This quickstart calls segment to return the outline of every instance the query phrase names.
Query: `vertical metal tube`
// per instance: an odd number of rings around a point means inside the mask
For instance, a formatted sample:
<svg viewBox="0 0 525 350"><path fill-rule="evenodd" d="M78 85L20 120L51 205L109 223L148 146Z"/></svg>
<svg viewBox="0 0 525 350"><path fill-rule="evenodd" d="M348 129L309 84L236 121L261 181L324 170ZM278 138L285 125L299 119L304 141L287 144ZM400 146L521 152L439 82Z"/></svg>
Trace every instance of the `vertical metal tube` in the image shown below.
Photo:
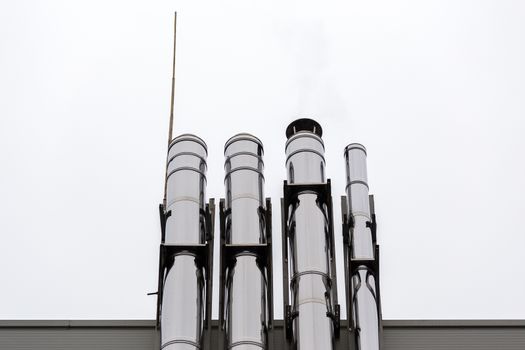
<svg viewBox="0 0 525 350"><path fill-rule="evenodd" d="M288 213L289 220L288 224L291 271L291 279L290 286L292 298L292 311L294 315L293 332L293 339L294 347L299 350L305 350L334 349L332 320L328 316L328 312L332 310L330 258L332 248L329 239L328 215L326 205L321 205L316 193L307 190L299 193L296 201L290 204L288 208L284 208ZM291 185L326 184L325 172L324 145L321 138L322 130L319 124L309 119L298 119L287 128L286 157L286 163L288 182Z"/></svg>
<svg viewBox="0 0 525 350"><path fill-rule="evenodd" d="M266 243L266 235L263 214L265 204L263 188L264 184L263 167L263 147L260 140L250 134L237 134L225 143L225 181L226 195L225 208L227 212L226 221L226 244L233 246L257 245ZM267 348L267 322L268 318L267 299L267 286L266 273L253 252L240 248L227 269L226 278L225 294L226 302L226 336L228 349L245 350L259 350Z"/></svg>
<svg viewBox="0 0 525 350"><path fill-rule="evenodd" d="M346 185L348 217L352 218L353 226L351 233L351 246L350 259L359 262L373 261L375 257L375 244L371 229L371 220L366 161L366 148L360 144L354 143L347 146L344 151L346 164ZM354 322L354 326L357 331L357 344L359 350L374 350L379 349L379 333L378 294L376 288L376 277L374 271L366 265L357 263L357 268L351 277L351 285L353 298L352 303L352 311Z"/></svg>
<svg viewBox="0 0 525 350"><path fill-rule="evenodd" d="M168 245L193 246L205 243L204 213L205 206L206 168L207 146L200 138L193 135L184 134L177 137L171 142L168 152L168 164L166 210L168 214L166 226L164 243ZM162 295L161 328L161 348L168 350L185 350L201 348L203 328L205 283L202 264L191 249L183 250L171 257L172 265L166 271L164 278L164 289Z"/></svg>

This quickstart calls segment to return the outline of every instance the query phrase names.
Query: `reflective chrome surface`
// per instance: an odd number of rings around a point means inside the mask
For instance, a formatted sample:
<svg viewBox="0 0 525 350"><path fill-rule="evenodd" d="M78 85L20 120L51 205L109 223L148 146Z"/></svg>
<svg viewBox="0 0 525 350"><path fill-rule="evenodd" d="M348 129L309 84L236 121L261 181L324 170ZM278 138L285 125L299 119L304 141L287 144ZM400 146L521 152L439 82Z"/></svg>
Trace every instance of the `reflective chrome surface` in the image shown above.
<svg viewBox="0 0 525 350"><path fill-rule="evenodd" d="M194 256L181 254L175 257L174 263L167 274L165 279L162 306L161 333L162 343L163 349L173 350L192 349L196 349L200 348L202 329L203 331L204 303L204 278L201 269L196 266Z"/></svg>
<svg viewBox="0 0 525 350"><path fill-rule="evenodd" d="M207 149L205 143L198 137L186 134L176 137L170 145L168 153L168 167L166 211L171 212L166 221L165 244L170 245L188 245L205 244L203 210L205 206L206 166ZM168 270L165 275L161 315L161 348L169 350L192 350L200 348L203 329L204 305L204 285L203 268L196 263L195 256L188 251L177 254L173 259L173 265Z"/></svg>
<svg viewBox="0 0 525 350"><path fill-rule="evenodd" d="M377 308L377 297L375 285L375 278L366 267L361 266L356 274L353 275L351 281L351 288L353 288L354 296L352 303L353 318L355 323L354 327L357 331L357 344L359 350L379 350L379 324Z"/></svg>
<svg viewBox="0 0 525 350"><path fill-rule="evenodd" d="M367 227L367 222L371 221L369 196L366 161L366 149L360 144L353 143L347 146L345 150L347 192L348 216L353 218L354 226L351 232L352 246L351 259L360 260L374 260L374 245L371 228ZM377 293L375 285L375 278L370 270L364 266L359 266L357 272L351 278L351 287L353 291L352 309L353 311L354 327L358 330L357 335L358 346L360 350L374 350L379 349L379 326Z"/></svg>
<svg viewBox="0 0 525 350"><path fill-rule="evenodd" d="M227 218L228 234L227 240L229 244L243 244L264 243L264 231L260 220L259 207L264 207L264 179L263 149L261 141L249 134L239 134L229 139L225 146L225 167L226 209L231 209L231 215Z"/></svg>
<svg viewBox="0 0 525 350"><path fill-rule="evenodd" d="M171 211L171 215L167 218L165 244L199 244L204 243L203 217L200 209L205 209L206 166L207 149L203 141L194 135L180 135L173 140L170 146L168 154L169 161L168 168L166 207L167 212Z"/></svg>
<svg viewBox="0 0 525 350"><path fill-rule="evenodd" d="M297 313L293 327L294 347L299 350L333 349L333 327L331 319L327 316L327 312L332 309L330 297L331 293L330 268L329 260L330 252L328 233L327 208L318 206L316 194L304 192L298 195L299 201L284 209L289 211L289 252L291 267L291 278L292 310ZM286 165L289 184L317 184L326 182L324 153L324 146L321 138L322 132L320 127L316 122L313 129L307 129L312 126L306 119L304 124L298 126L297 121L288 126L287 134L288 140L286 144Z"/></svg>
<svg viewBox="0 0 525 350"><path fill-rule="evenodd" d="M226 218L226 244L233 245L261 244L266 243L265 228L260 209L265 207L263 188L264 184L263 167L263 150L262 143L254 136L247 134L239 134L229 139L225 146L225 181L226 193L225 210L232 210ZM258 266L256 256L252 255L247 252L242 252L236 255L234 266L227 271L225 296L226 300L226 332L228 348L239 350L258 350L267 348L267 310L266 273Z"/></svg>
<svg viewBox="0 0 525 350"><path fill-rule="evenodd" d="M286 151L286 164L288 180L289 184L326 183L325 174L324 143L320 137L310 132L300 132L290 137L286 143L285 149Z"/></svg>
<svg viewBox="0 0 525 350"><path fill-rule="evenodd" d="M354 221L353 235L352 236L354 250L351 253L353 259L374 259L374 247L371 230L366 223L371 220L370 212L369 193L367 176L366 157L366 149L360 144L349 144L345 149L346 171L346 188L349 213Z"/></svg>

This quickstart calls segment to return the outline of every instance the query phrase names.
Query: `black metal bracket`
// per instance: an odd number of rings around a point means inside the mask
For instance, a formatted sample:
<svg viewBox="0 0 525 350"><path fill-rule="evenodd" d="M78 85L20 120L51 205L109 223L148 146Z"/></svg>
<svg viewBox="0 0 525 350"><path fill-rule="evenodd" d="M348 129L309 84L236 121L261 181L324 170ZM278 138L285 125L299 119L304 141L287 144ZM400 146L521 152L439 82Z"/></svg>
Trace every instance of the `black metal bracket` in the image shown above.
<svg viewBox="0 0 525 350"><path fill-rule="evenodd" d="M204 218L204 229L205 243L193 245L174 245L165 243L166 224L168 217L172 214L170 210L166 212L163 204L159 204L159 209L161 228L161 243L159 249L158 290L150 295L157 294L156 326L159 330L161 324L162 304L164 285L164 280L173 263L174 258L177 254L186 253L194 255L197 265L203 268L205 281L205 306L204 329L203 349L207 350L213 348L211 342L212 294L213 289L212 285L213 277L213 253L214 237L213 232L214 228L215 206L214 199L210 199L204 210L201 209L201 214Z"/></svg>
<svg viewBox="0 0 525 350"><path fill-rule="evenodd" d="M229 228L226 225L227 217L232 214L230 209L225 209L225 202L222 198L219 203L220 239L219 306L219 345L215 344L215 348L222 349L227 349L225 329L226 331L225 316L226 307L225 302L227 278L227 270L233 267L235 264L237 256L248 253L256 256L257 262L261 270L265 271L267 281L268 329L267 340L270 345L269 349L273 349L273 335L274 323L273 300L273 268L272 245L272 207L270 198L266 198L265 204L266 208L259 207L259 213L264 225L266 236L266 243L259 244L231 245L226 243L226 239Z"/></svg>
<svg viewBox="0 0 525 350"><path fill-rule="evenodd" d="M299 195L310 193L317 195L317 201L321 207L325 205L327 209L327 218L329 229L328 236L330 247L330 278L329 282L331 286L330 291L331 291L330 300L331 300L330 311L327 312L327 316L331 318L333 322L334 335L338 339L340 332L340 307L338 303L336 269L335 249L333 223L333 208L331 192L331 180L329 178L326 183L312 184L289 184L285 180L283 186L283 192L284 196L281 200L282 234L283 277L283 309L285 313L284 321L286 330L285 335L288 346L290 349L293 336L293 320L298 316L298 312L292 309L290 302L290 292L289 287L292 282L289 277L288 260L288 244L291 232L289 225L290 214L289 207L299 202Z"/></svg>
<svg viewBox="0 0 525 350"><path fill-rule="evenodd" d="M334 326L334 336L339 339L340 333L340 326L341 322L340 315L340 305L336 304L333 311L329 312L326 313L327 317L328 317L333 320Z"/></svg>
<svg viewBox="0 0 525 350"><path fill-rule="evenodd" d="M298 311L292 311L292 309L291 305L287 305L285 311L285 315L284 319L285 325L285 334L287 339L291 341L293 334L293 320L299 315Z"/></svg>

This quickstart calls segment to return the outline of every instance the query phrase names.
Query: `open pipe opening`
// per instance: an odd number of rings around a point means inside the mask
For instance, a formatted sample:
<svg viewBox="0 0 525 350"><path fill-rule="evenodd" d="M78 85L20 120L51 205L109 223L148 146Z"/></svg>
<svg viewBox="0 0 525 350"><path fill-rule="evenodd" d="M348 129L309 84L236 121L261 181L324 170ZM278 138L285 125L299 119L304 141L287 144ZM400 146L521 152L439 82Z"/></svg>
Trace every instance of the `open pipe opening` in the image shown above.
<svg viewBox="0 0 525 350"><path fill-rule="evenodd" d="M379 305L376 276L376 271L365 262L376 260L375 251L376 247L371 227L372 220L371 215L366 160L367 155L365 147L360 144L354 143L347 146L344 151L346 167L346 185L348 216L352 222L350 233L350 261L357 267L351 272L350 285L346 287L351 289L351 308L353 323L353 327L356 331L357 346L359 350L378 350L380 345L380 330Z"/></svg>

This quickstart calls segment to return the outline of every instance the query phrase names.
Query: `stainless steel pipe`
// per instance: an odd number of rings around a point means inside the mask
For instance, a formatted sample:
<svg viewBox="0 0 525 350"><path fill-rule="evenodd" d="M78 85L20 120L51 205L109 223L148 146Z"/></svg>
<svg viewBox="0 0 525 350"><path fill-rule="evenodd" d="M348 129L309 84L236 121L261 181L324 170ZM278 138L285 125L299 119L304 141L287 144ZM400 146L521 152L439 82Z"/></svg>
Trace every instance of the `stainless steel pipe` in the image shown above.
<svg viewBox="0 0 525 350"><path fill-rule="evenodd" d="M296 315L293 325L293 339L294 347L298 350L324 350L333 349L334 345L333 334L333 322L326 314L331 310L330 250L327 206L319 203L316 193L305 191L298 194L298 200L283 209L288 211L288 223L291 271L292 312ZM319 124L309 119L298 119L287 128L286 157L287 176L289 185L308 184L326 184L325 170L324 145L321 138L322 130Z"/></svg>
<svg viewBox="0 0 525 350"><path fill-rule="evenodd" d="M353 227L351 234L352 249L349 256L353 260L375 260L375 244L373 240L371 228L367 223L371 221L369 193L367 176L366 155L366 148L360 144L354 143L347 146L344 152L346 164L346 185L348 217L353 219ZM357 331L357 343L359 350L379 350L379 322L377 293L374 272L364 265L357 266L357 271L351 278L351 285L353 298L352 303L352 311L355 324L353 325Z"/></svg>
<svg viewBox="0 0 525 350"><path fill-rule="evenodd" d="M266 243L265 225L261 209L265 209L263 163L263 147L260 140L250 134L238 134L229 139L225 145L225 183L226 193L225 208L229 213L226 217L226 245L254 245ZM220 286L225 288L226 308L226 338L228 349L243 350L256 350L267 349L267 326L268 316L266 271L258 264L257 256L250 252L241 250L235 257L235 263L226 271L226 286Z"/></svg>
<svg viewBox="0 0 525 350"><path fill-rule="evenodd" d="M164 243L168 245L204 245L205 241L204 217L203 212L205 208L206 167L207 149L206 144L201 139L193 135L185 134L177 137L171 142L168 152L168 165L166 211L171 214L167 217ZM202 343L205 291L205 284L203 268L199 265L193 252L182 250L173 257L173 265L165 272L161 316L161 348L167 350L191 350L200 349Z"/></svg>

